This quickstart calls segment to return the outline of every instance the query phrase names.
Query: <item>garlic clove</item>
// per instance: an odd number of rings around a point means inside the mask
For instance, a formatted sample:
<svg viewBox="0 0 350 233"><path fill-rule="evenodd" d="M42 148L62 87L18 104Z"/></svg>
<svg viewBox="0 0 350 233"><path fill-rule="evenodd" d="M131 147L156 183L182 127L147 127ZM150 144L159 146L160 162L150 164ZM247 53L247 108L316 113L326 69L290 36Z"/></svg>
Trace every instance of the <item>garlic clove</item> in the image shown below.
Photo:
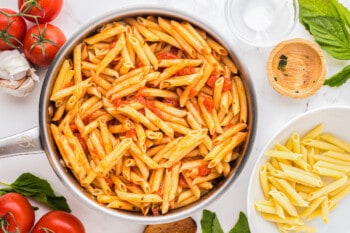
<svg viewBox="0 0 350 233"><path fill-rule="evenodd" d="M27 70L26 75L28 77L29 77L35 81L39 81L39 76L34 72L37 71L33 68L31 68Z"/></svg>
<svg viewBox="0 0 350 233"><path fill-rule="evenodd" d="M8 80L10 76L10 72L8 70L2 69L0 66L0 78L3 79L7 79Z"/></svg>
<svg viewBox="0 0 350 233"><path fill-rule="evenodd" d="M39 77L35 74L35 69L31 67L29 63L26 59L23 54L22 54L17 50L8 50L4 51L0 51L0 89L2 89L7 93L14 96L21 97L28 95L34 88L35 81L39 81Z"/></svg>
<svg viewBox="0 0 350 233"><path fill-rule="evenodd" d="M15 89L19 88L21 84L25 81L26 78L22 78L24 79L16 80L12 80L0 79L0 87L4 88Z"/></svg>
<svg viewBox="0 0 350 233"><path fill-rule="evenodd" d="M34 72L35 70L31 68L29 63L26 59L23 54L22 54L17 50L8 50L4 51L0 51L0 78L3 79L10 80L14 80L16 81L22 79L27 76L33 77L34 79L38 78Z"/></svg>
<svg viewBox="0 0 350 233"><path fill-rule="evenodd" d="M31 93L34 88L35 84L35 81L31 78L24 78L22 79L17 81L7 80L0 80L0 86L2 90L9 94L13 96L19 97L23 97L29 95L27 94Z"/></svg>

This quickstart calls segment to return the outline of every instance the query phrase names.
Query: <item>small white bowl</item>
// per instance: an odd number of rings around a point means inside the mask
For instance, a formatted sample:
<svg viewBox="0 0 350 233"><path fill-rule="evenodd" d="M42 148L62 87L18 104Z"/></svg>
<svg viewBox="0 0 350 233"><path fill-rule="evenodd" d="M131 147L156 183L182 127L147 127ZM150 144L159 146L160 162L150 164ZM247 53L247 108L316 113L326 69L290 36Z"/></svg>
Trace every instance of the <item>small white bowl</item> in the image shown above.
<svg viewBox="0 0 350 233"><path fill-rule="evenodd" d="M342 139L345 141L350 142L350 126L349 122L350 116L350 107L344 107L326 107L306 112L292 120L275 135L270 140L257 159L255 164L249 181L247 201L247 213L250 229L252 233L259 233L264 232L275 233L279 232L275 224L262 218L261 214L255 210L254 205L256 201L264 199L259 180L258 171L262 164L266 162L269 158L263 154L268 150L272 148L276 143L285 143L291 133L296 132L302 135L315 126L320 123L324 123L324 132L329 132ZM330 211L329 222L328 224L323 223L319 217L307 223L311 225L317 228L317 233L338 232L344 232L345 229L350 229L350 221L348 221L348 215L350 207L350 196L348 196L343 199L335 209Z"/></svg>
<svg viewBox="0 0 350 233"><path fill-rule="evenodd" d="M259 47L272 46L285 39L292 31L298 21L298 0L226 0L225 7L225 14L226 20L235 36L237 36L247 44Z"/></svg>

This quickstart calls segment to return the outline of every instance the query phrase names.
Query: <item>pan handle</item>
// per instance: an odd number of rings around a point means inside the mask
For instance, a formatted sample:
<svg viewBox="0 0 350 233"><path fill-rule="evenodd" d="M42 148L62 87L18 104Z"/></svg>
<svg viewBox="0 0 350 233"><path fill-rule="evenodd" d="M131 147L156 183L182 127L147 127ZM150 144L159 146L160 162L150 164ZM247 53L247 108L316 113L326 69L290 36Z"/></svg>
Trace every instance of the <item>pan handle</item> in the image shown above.
<svg viewBox="0 0 350 233"><path fill-rule="evenodd" d="M4 138L0 138L0 158L26 154L40 153L44 153L43 147L41 145L40 138L39 127L37 127L25 131L15 135Z"/></svg>

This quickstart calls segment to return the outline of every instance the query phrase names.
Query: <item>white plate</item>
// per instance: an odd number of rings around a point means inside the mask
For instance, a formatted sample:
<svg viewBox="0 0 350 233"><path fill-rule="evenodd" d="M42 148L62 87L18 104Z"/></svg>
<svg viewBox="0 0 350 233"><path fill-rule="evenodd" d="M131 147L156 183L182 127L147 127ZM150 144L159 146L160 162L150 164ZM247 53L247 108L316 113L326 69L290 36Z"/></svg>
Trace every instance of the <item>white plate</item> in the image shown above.
<svg viewBox="0 0 350 233"><path fill-rule="evenodd" d="M258 170L261 165L266 162L268 158L264 154L265 151L272 148L277 142L284 143L292 132L297 132L302 135L319 123L324 123L324 132L329 132L341 138L345 141L350 142L350 107L329 107L310 111L292 120L275 135L261 152L253 168L252 174L249 181L247 204L247 212L250 228L252 233L259 233L263 232L278 233L276 225L263 219L260 214L255 210L254 205L255 202L263 199L263 195L260 186L258 174ZM338 206L330 214L328 224L323 223L321 219L319 218L309 222L308 224L316 227L318 233L339 232L350 232L350 220L349 222L348 217L350 206L350 195L340 202Z"/></svg>

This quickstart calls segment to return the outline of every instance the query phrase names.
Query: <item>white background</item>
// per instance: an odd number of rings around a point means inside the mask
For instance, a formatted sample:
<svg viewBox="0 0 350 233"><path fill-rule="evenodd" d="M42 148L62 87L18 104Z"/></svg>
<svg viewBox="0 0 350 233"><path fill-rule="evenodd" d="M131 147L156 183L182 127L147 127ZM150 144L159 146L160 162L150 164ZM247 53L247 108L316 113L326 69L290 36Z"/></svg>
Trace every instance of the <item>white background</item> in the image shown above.
<svg viewBox="0 0 350 233"><path fill-rule="evenodd" d="M304 99L292 99L281 96L272 89L266 77L266 63L272 47L260 48L247 45L240 41L229 29L224 16L224 0L154 0L150 1L112 0L65 0L63 9L59 17L51 23L61 28L69 39L71 35L85 25L89 21L114 9L138 3L147 4L163 4L167 7L176 8L199 19L219 32L221 37L228 41L229 45L247 69L252 79L257 99L258 112L257 119L257 132L253 150L243 171L232 187L222 196L206 208L216 212L226 233L237 222L239 211L246 211L246 199L249 176L255 161L262 149L271 137L291 119L309 110L327 106L350 105L350 82L339 88L332 88L325 86L314 96ZM74 214L82 220L88 233L111 232L142 232L144 226L135 224L129 224L124 221L103 216L99 213L84 206L68 192L52 171L44 154L39 154L1 159L0 164L0 180L10 182L24 172L32 172L48 180L59 193L67 198ZM23 98L12 97L0 91L0 138L9 136L31 128L38 126L38 106L42 80L44 79L46 70L38 70L41 80L37 85L33 93ZM326 55L328 77L339 70L349 62L345 61L337 61ZM302 37L312 40L310 36L299 23L288 38ZM0 7L5 7L17 10L16 0L0 0ZM193 215L200 229L201 210ZM46 210L42 208L37 214L38 218ZM346 5L350 5L347 0Z"/></svg>

